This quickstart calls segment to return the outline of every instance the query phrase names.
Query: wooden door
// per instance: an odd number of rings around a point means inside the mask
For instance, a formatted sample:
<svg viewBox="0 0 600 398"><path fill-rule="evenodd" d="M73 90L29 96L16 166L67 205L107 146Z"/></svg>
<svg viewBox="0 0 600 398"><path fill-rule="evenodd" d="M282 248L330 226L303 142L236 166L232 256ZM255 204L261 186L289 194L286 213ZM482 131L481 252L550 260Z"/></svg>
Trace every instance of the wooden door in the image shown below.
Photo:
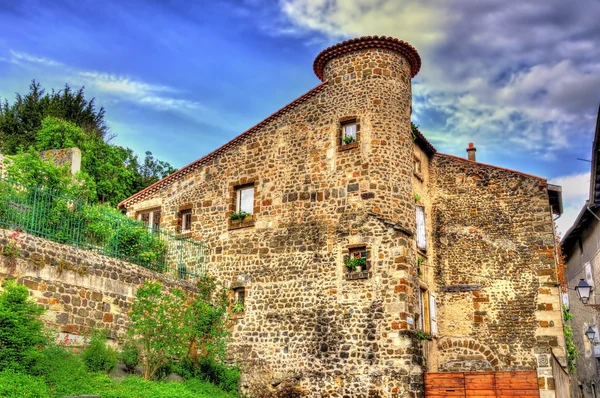
<svg viewBox="0 0 600 398"><path fill-rule="evenodd" d="M425 373L425 396L429 398L455 397L474 398L513 398L517 397L528 398L539 398L539 390L536 371L509 371L507 372L463 372Z"/></svg>

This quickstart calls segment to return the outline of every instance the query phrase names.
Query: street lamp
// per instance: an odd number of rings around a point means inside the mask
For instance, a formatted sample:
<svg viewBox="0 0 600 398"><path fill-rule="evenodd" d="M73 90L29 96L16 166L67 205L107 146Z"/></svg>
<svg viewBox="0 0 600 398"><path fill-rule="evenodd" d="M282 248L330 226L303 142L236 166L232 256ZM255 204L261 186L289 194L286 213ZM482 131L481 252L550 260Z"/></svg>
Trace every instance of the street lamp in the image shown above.
<svg viewBox="0 0 600 398"><path fill-rule="evenodd" d="M587 331L585 333L586 336L592 344L593 344L596 332L590 326Z"/></svg>
<svg viewBox="0 0 600 398"><path fill-rule="evenodd" d="M592 288L584 279L580 279L580 280L575 289L579 297L583 304L587 304L588 301L590 297L590 295Z"/></svg>

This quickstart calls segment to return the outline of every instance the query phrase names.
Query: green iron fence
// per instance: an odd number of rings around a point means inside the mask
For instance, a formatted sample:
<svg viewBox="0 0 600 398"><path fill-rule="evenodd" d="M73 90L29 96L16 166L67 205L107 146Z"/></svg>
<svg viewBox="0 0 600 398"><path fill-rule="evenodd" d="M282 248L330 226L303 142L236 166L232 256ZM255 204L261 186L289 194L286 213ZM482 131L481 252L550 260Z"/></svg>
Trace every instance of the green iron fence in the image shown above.
<svg viewBox="0 0 600 398"><path fill-rule="evenodd" d="M40 187L28 187L7 179L0 178L0 227L21 230L54 241L97 252L107 256L124 260L159 272L166 273L175 278L192 279L205 275L207 270L208 252L206 244L189 238L184 238L155 229L150 228L142 222L128 218L110 209L97 205L89 205L72 200L51 190Z"/></svg>

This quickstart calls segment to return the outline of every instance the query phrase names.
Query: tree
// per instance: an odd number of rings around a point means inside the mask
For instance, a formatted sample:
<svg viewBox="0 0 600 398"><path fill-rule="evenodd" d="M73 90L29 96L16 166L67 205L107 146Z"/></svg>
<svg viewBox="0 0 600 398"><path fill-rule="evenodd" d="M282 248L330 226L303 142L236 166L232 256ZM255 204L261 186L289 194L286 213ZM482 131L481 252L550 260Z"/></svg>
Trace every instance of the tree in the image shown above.
<svg viewBox="0 0 600 398"><path fill-rule="evenodd" d="M32 80L29 93L24 96L17 94L15 101L11 106L6 99L0 108L0 152L7 154L15 154L20 147L27 148L35 144L37 132L41 128L43 119L48 116L54 116L74 123L81 127L88 136L98 138L102 140L107 138L108 128L104 120L104 109L96 110L93 98L89 103L84 97L84 87L74 92L67 84L63 90L57 92L53 90L48 95L38 82Z"/></svg>
<svg viewBox="0 0 600 398"><path fill-rule="evenodd" d="M140 342L144 367L144 379L151 379L159 368L173 360L183 358L187 351L190 332L190 314L189 307L186 302L186 297L182 291L175 289L169 292L163 291L161 282L150 282L146 281L138 290L129 315L131 322L130 333Z"/></svg>
<svg viewBox="0 0 600 398"><path fill-rule="evenodd" d="M145 154L146 156L142 165L138 166L139 175L136 181L135 188L136 192L154 183L172 173L176 171L168 162L162 161L154 158L152 152L146 150Z"/></svg>

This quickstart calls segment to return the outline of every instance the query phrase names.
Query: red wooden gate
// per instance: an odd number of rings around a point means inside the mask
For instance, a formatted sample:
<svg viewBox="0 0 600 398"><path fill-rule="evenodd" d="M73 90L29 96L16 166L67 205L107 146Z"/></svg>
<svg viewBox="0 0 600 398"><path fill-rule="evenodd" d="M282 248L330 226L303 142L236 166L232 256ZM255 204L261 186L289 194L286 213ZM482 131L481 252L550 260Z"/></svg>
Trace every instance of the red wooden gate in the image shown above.
<svg viewBox="0 0 600 398"><path fill-rule="evenodd" d="M448 372L440 373L425 373L425 396L429 398L455 397L474 398L513 398L517 397L528 398L539 398L539 390L536 371L511 371L505 372L500 371L496 372L460 372L452 373Z"/></svg>

